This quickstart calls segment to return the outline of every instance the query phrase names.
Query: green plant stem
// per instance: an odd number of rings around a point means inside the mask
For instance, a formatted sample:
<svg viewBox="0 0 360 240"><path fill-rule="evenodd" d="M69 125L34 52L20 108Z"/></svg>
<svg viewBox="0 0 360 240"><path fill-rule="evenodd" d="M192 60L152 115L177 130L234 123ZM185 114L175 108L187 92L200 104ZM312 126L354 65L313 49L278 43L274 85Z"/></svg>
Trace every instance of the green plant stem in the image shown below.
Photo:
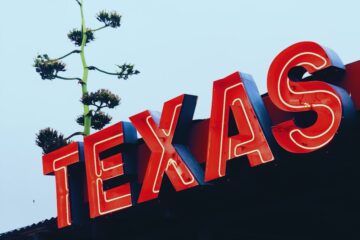
<svg viewBox="0 0 360 240"><path fill-rule="evenodd" d="M84 97L88 92L87 87L88 73L88 69L86 61L85 54L84 50L87 38L86 31L85 19L83 9L83 0L81 0L80 7L81 15L81 19L82 25L81 23L82 33L82 37L81 50L80 54L83 68L82 87L82 96ZM90 134L91 118L88 113L89 113L89 106L84 104L83 106L84 122L84 135L86 136Z"/></svg>

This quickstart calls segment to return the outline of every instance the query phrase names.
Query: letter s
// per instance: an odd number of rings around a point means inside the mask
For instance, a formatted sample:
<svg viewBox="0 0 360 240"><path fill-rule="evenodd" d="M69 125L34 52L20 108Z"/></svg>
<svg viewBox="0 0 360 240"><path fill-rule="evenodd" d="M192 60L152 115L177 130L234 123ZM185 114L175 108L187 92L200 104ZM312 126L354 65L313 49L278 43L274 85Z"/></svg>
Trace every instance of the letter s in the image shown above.
<svg viewBox="0 0 360 240"><path fill-rule="evenodd" d="M349 95L342 89L327 83L316 80L303 79L303 74L306 72L313 74L312 79L316 76L328 77L334 75L327 75L331 70L340 71L344 71L344 67L338 56L330 50L325 48L314 42L300 42L289 47L280 53L273 61L269 70L267 83L269 96L275 105L280 109L287 112L300 112L313 111L317 116L312 125L300 128L294 120L286 121L275 126L272 129L274 136L280 145L289 152L298 153L306 153L311 152L323 147L331 141L335 135L339 127L345 111L343 108L348 107L343 103L351 101Z"/></svg>

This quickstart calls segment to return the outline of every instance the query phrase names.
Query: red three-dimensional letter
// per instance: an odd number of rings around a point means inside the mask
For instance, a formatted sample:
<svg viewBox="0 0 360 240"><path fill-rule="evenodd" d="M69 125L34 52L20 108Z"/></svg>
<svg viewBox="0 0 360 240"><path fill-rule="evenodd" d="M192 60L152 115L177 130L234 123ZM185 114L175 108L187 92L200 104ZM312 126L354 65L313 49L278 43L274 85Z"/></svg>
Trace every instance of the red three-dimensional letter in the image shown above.
<svg viewBox="0 0 360 240"><path fill-rule="evenodd" d="M132 206L132 198L131 194L130 183L126 183L104 191L104 181L124 175L124 155L118 152L102 159L100 158L100 154L115 147L119 146L126 142L134 142L136 139L136 130L128 123L120 122L84 138L84 143L86 167L90 213L90 217L94 218L98 216L103 215Z"/></svg>
<svg viewBox="0 0 360 240"><path fill-rule="evenodd" d="M57 219L58 227L61 228L71 225L71 216L70 205L69 192L68 175L68 171L67 166L74 164L80 161L79 156L79 148L78 143L74 142L66 146L47 154L43 156L43 171L45 175L55 174L56 185L57 207L58 218Z"/></svg>
<svg viewBox="0 0 360 240"><path fill-rule="evenodd" d="M160 124L157 123L158 118L147 111L145 111L129 118L141 135L151 151L151 155L147 165L146 171L138 202L144 202L158 197L164 173L166 173L176 191L187 189L198 185L201 181L190 168L194 165L195 159L191 163L179 154L174 146L174 139L177 138L177 133L184 133L184 128L192 117L193 109L187 112L186 100L197 98L189 95L182 95L165 103L163 109Z"/></svg>
<svg viewBox="0 0 360 240"><path fill-rule="evenodd" d="M288 151L295 153L305 153L314 151L324 146L331 141L339 127L343 113L342 102L345 98L349 98L348 94L343 90L326 83L318 81L301 81L305 72L312 74L316 72L322 71L322 76L326 76L324 71L329 71L336 68L339 71L345 68L335 53L313 42L300 42L289 47L283 51L273 60L268 73L268 90L270 98L276 106L284 111L291 112L299 112L314 111L317 117L312 125L301 128L292 120L286 121L273 127L273 132L274 136L280 145Z"/></svg>
<svg viewBox="0 0 360 240"><path fill-rule="evenodd" d="M215 81L213 87L213 94L211 116L209 126L209 132L208 149L205 176L205 181L209 181L226 175L226 161L239 156L247 155L251 166L255 166L273 160L274 158L263 132L261 125L270 128L270 123L262 101L250 75L235 73L225 78ZM229 136L229 119L230 110L232 111L236 126L240 133L233 136ZM253 104L255 108L254 112Z"/></svg>

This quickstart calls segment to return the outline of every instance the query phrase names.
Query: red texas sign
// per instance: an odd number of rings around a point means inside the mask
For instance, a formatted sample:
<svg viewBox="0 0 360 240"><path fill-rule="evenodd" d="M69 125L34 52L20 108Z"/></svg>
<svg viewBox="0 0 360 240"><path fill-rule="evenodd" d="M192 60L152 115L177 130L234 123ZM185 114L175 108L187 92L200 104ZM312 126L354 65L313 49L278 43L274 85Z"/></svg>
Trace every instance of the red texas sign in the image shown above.
<svg viewBox="0 0 360 240"><path fill-rule="evenodd" d="M43 156L43 169L45 175L54 174L56 179L56 191L59 228L71 225L73 218L69 186L69 169L85 164L86 178L83 183L87 189L87 196L77 196L88 201L91 219L100 216L158 198L165 173L176 191L189 189L226 175L226 161L242 156L247 156L251 166L255 166L275 160L273 139L284 149L295 154L301 154L313 152L327 145L336 135L340 125L360 107L359 93L354 92L355 88L359 89L359 81L349 81L349 74L344 78L345 68L338 56L332 51L313 42L300 42L289 47L280 53L271 64L268 74L268 96L261 97L250 75L237 72L213 83L213 95L210 120L206 120L194 127L193 115L198 97L190 95L182 95L168 101L164 105L161 115L150 111L145 111L130 117L130 122L120 122L84 138L84 143L75 142ZM119 179L113 187L105 187L105 182L113 179ZM304 118L311 119L310 123L302 124ZM142 136L142 140L137 138L137 132ZM309 76L303 77L306 72Z"/></svg>

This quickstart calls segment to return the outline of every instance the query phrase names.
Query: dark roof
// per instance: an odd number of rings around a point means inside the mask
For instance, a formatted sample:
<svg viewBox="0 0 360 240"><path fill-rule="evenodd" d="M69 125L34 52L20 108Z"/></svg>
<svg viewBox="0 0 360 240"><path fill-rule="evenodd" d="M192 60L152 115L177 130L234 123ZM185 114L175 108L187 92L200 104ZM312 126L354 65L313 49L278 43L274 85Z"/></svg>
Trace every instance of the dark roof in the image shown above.
<svg viewBox="0 0 360 240"><path fill-rule="evenodd" d="M0 234L0 239L24 239L24 237L26 237L34 235L45 234L50 232L57 228L57 219L58 218L55 217L48 219L23 227L3 233Z"/></svg>

